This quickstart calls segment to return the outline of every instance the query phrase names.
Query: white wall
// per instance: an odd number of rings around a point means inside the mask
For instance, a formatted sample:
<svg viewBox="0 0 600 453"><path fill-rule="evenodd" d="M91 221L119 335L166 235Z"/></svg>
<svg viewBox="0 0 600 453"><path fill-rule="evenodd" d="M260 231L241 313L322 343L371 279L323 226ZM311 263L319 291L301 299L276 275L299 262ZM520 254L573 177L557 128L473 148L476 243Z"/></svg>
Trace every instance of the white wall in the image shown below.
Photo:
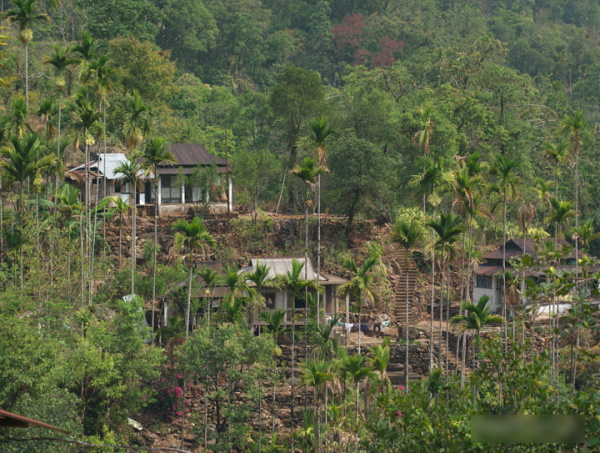
<svg viewBox="0 0 600 453"><path fill-rule="evenodd" d="M473 302L476 304L482 296L486 295L490 297L490 302L488 302L488 306L491 302L491 312L500 312L502 307L501 306L501 299L499 289L501 287L501 283L499 284L497 276L492 276L492 289L475 286L473 292Z"/></svg>

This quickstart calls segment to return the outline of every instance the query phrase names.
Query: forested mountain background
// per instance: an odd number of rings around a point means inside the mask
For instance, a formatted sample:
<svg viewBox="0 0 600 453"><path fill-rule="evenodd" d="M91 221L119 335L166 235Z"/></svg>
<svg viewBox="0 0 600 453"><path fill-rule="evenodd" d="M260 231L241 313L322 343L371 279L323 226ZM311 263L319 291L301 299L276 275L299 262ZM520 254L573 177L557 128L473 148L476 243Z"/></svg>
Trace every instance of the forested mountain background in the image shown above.
<svg viewBox="0 0 600 453"><path fill-rule="evenodd" d="M302 142L308 135L307 120L325 114L337 133L329 145L329 175L323 189L323 205L331 212L390 216L411 191L406 183L422 166L415 161L423 154L446 158L446 167L456 166L453 157L478 152L488 161L493 152L520 159L526 181L522 196L536 199L535 178L551 179L560 171L559 198L574 199L572 162L565 160L556 167L550 149L569 148L568 136L560 132L561 119L581 108L588 125L581 154L582 215L600 220L590 203L597 198L595 131L599 117L600 75L598 36L600 25L600 2L593 0L571 1L371 1L229 0L223 1L65 0L54 8L49 2L34 4L35 12L48 14L51 20L32 23L33 38L29 44L32 112L48 98L56 97L56 77L52 66L44 63L55 43L64 48L80 41L85 30L98 40L98 52L105 53L114 72L106 94L108 143L117 146L124 142L124 98L136 88L152 113L152 135L164 137L168 142L201 142L212 152L224 154L226 134L234 163L237 204L277 203L283 176L311 148ZM24 62L18 27L10 26L4 71L9 85L0 91L5 108L24 90ZM70 65L63 75L68 97L80 82L79 65ZM303 209L293 190L283 192L283 206L293 210ZM67 163L83 160L81 153L67 143ZM69 130L71 117L64 115L65 141L74 136ZM57 123L56 115L47 115L38 121ZM5 0L2 9L13 6Z"/></svg>
<svg viewBox="0 0 600 453"><path fill-rule="evenodd" d="M421 300L437 301L440 320L446 303L446 322L470 292L472 272L488 249L497 248L504 238L554 238L528 267L548 270L549 281L528 283L527 293L504 315L516 314L501 343L497 338L479 349L480 320L472 318L478 341L469 385L436 371L430 354L428 383L394 390L385 379L387 342L379 348L380 364L367 367L366 356L338 351L321 330L314 344L327 362L310 370L311 360L303 360L303 387L328 404L325 379L336 380L327 445L341 444L346 451L358 451L359 439L366 451L440 451L467 451L472 447L469 415L485 413L578 414L587 416L590 448L600 443L598 378L597 263L583 252L599 255L600 201L598 134L600 118L600 0L0 0L0 231L0 407L58 425L91 442L114 445L129 437L128 419L152 411L164 421L150 428L186 442L185 423L208 443L208 400L224 403L222 424L210 433L218 451L261 451L262 427L253 426L265 393L288 373L275 365L283 324L256 337L250 331L265 303L259 289L268 271L251 291L237 269L251 252L273 250L274 226L286 223L285 254L311 257L325 272L332 266L349 281L359 325L366 290L392 294L386 267L379 262L386 246L404 248L406 272L410 249L422 249L420 291ZM144 152L146 171L152 156L164 163L168 143L202 143L209 152L231 159L235 206L297 214L274 222L273 216L212 219L213 232L199 219L160 219L143 218L137 231L136 211L119 197L99 201L99 209L73 185L65 184L65 171L103 149L126 152L131 159L120 168L135 188L143 171L136 151ZM305 442L304 451L318 451L315 429L323 413L317 402L310 419L290 416L283 443ZM568 297L575 303L565 322L531 328L527 320L536 305ZM211 297L192 297L194 271L210 288L225 284L230 288L211 324ZM308 238L317 197L334 230ZM564 238L577 247L575 271L555 270L571 249L555 250ZM380 226L369 243L355 226L362 217ZM23 452L23 444L0 431L0 451ZM290 295L309 294L298 285L301 270L282 284ZM224 262L224 274L196 266L195 258ZM157 321L165 294L173 304L168 326ZM551 346L535 349L525 342L525 332L547 338ZM318 301L303 312L306 328L310 316L321 321ZM43 439L28 440L27 451L50 451ZM275 421L271 423L270 451L280 451ZM202 390L205 410L185 404ZM503 283L514 295L525 288L505 276ZM411 241L400 240L403 225L415 234ZM364 385L377 365L377 385ZM206 191L217 187L202 172ZM314 192L316 170L321 171L320 190ZM485 300L478 310L489 321ZM513 354L506 354L511 329ZM463 362L468 345L462 340Z"/></svg>

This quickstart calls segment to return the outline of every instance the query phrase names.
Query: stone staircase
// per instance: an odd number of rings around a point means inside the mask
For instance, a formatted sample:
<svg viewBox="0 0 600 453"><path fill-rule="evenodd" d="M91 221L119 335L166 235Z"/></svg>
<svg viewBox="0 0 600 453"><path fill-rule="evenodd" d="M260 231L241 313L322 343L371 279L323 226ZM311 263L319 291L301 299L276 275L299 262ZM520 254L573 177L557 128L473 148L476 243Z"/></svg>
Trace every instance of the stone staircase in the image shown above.
<svg viewBox="0 0 600 453"><path fill-rule="evenodd" d="M442 368L445 368L446 360L446 354L448 354L448 366L449 370L460 370L461 363L460 358L456 357L455 350L453 351L452 345L449 348L446 339L445 327L443 328L442 333L441 344L440 341L440 335L439 326L434 326L433 336L434 350L434 363L437 363L438 345L440 345L441 349L441 362ZM429 337L429 330L427 334Z"/></svg>
<svg viewBox="0 0 600 453"><path fill-rule="evenodd" d="M393 312L395 316L397 325L405 327L406 321L406 308L407 292L406 277L408 273L408 290L409 310L408 314L409 324L409 328L414 328L417 321L415 314L413 297L417 282L418 276L418 271L409 251L408 269L406 266L406 252L404 248L395 246L393 252L386 257L386 261L391 265L393 272L390 276L390 281L394 294L394 305ZM406 385L404 373L404 361L390 362L386 371L390 380L393 385ZM409 372L408 377L409 381L423 379L423 377L412 370L412 366L409 363Z"/></svg>
<svg viewBox="0 0 600 453"><path fill-rule="evenodd" d="M403 364L397 363L390 363L386 371L388 377L392 385L402 385L406 386L405 378L403 368ZM412 372L410 365L409 366L409 372L408 379L410 383L410 381L421 380L425 378L419 374Z"/></svg>
<svg viewBox="0 0 600 453"><path fill-rule="evenodd" d="M414 302L413 297L417 282L418 274L417 269L413 260L409 253L408 269L406 269L406 251L402 248L398 248L393 255L388 258L395 272L391 277L391 282L394 293L394 314L396 318L396 322L400 325L404 326L406 322L406 306L407 294L406 277L408 273L409 326L414 326L416 323L414 308Z"/></svg>
<svg viewBox="0 0 600 453"><path fill-rule="evenodd" d="M438 344L441 348L441 367L446 368L446 354L448 354L448 367L450 372L455 372L460 373L461 369L461 358L462 350L459 350L459 356L456 356L456 345L452 346L452 345L447 349L445 324L443 325L441 343L440 342L440 338L439 323L435 323L433 333L433 349L434 353L433 358L434 362L434 366L437 366L438 348ZM430 331L429 322L421 322L417 327L428 338L425 341L429 342ZM468 366L464 369L467 376L471 371L471 370Z"/></svg>

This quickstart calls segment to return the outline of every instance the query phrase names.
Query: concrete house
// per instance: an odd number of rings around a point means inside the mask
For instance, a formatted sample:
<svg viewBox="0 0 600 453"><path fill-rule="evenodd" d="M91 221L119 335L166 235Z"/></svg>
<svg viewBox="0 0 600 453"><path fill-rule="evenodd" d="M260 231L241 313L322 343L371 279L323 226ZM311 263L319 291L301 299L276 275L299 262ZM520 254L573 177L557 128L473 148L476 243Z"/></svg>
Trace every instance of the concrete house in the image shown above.
<svg viewBox="0 0 600 453"><path fill-rule="evenodd" d="M475 277L473 295L474 301L478 301L482 296L489 295L493 312L500 312L502 308L502 294L503 246L489 253L484 256L485 262L479 266L475 273ZM512 259L525 254L536 255L536 242L533 238L525 240L521 238L508 240L505 245L506 251L506 271L516 276L517 272L510 263ZM561 267L566 268L572 268L575 263L575 253L573 252L561 261ZM526 276L536 279L544 279L543 273L532 270L526 273ZM560 246L567 243L563 240L559 240L557 245ZM553 241L553 239L547 239L546 240Z"/></svg>
<svg viewBox="0 0 600 453"><path fill-rule="evenodd" d="M158 167L159 182L157 198L160 205L160 215L175 215L187 213L190 209L199 209L207 205L209 213L224 213L233 211L233 192L230 168L227 164L226 160L208 153L202 144L171 144L170 149L174 156L177 163L170 165L163 165ZM194 182L192 176L197 169L201 171L216 171L216 179L208 190L202 188L200 184ZM152 204L155 200L155 195L151 186L147 184L146 190L149 195L148 199Z"/></svg>
<svg viewBox="0 0 600 453"><path fill-rule="evenodd" d="M131 186L127 183L121 183L120 179L123 175L115 171L122 164L127 161L127 156L123 153L100 153L89 162L87 173L91 181L90 188L91 205L95 204L96 200L100 201L106 196L119 196L123 201L130 202ZM79 189L81 193L82 199L85 199L85 188L86 166L84 164L74 167L66 172L66 181ZM138 193L137 204L145 204L145 193Z"/></svg>
<svg viewBox="0 0 600 453"><path fill-rule="evenodd" d="M324 287L324 291L321 295L321 303L324 308L325 316L331 317L339 313L339 303L338 290L339 286L347 282L345 279L331 275L323 274L318 275L314 269L310 260L308 260L306 268L306 274L304 267L301 274L302 279L318 281L319 284ZM259 264L268 266L269 270L268 279L275 280L278 276L282 276L289 272L291 273L293 268L293 259L304 264L304 257L296 258L252 258L247 266L239 271L241 273L252 273ZM291 322L291 315L294 305L284 288L265 288L260 291L265 299L265 309L273 311L277 309L287 311L286 322ZM299 312L304 312L305 306L305 301L299 297L295 302L295 309Z"/></svg>
<svg viewBox="0 0 600 453"><path fill-rule="evenodd" d="M160 215L177 215L186 214L190 211L205 209L212 214L221 214L233 211L233 192L230 168L225 159L212 155L200 144L171 144L170 149L177 161L172 165L161 165L158 169L158 193L154 194L154 187L149 174L149 179L137 189L136 202L137 206L152 205L157 201L160 205ZM121 164L127 161L127 156L123 153L100 153L94 155L86 170L86 165L79 165L65 172L67 182L76 186L85 197L85 178L88 173L91 183L90 188L91 204L107 196L118 196L129 203L132 191L129 183L119 182L122 175L115 171ZM194 180L193 174L201 174L204 172L214 174L214 179L203 184Z"/></svg>

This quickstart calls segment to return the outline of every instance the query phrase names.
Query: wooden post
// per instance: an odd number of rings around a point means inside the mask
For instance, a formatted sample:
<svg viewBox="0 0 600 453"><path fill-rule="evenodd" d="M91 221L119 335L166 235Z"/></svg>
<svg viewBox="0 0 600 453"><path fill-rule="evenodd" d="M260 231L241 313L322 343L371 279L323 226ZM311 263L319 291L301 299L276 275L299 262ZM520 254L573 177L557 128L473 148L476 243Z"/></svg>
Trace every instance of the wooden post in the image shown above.
<svg viewBox="0 0 600 453"><path fill-rule="evenodd" d="M350 293L346 294L345 305L346 303L346 324L345 328L346 336L346 345L348 345L349 339L349 329L347 328L347 324L349 324L349 298L350 300L349 294ZM359 328L360 330L360 325Z"/></svg>

